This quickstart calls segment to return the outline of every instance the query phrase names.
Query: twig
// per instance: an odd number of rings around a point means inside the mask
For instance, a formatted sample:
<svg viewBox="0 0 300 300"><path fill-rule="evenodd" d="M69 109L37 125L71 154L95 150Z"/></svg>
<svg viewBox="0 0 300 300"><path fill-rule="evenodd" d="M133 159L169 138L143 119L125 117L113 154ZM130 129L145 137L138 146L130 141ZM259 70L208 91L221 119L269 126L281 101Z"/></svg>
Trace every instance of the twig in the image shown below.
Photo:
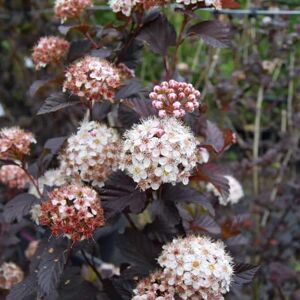
<svg viewBox="0 0 300 300"><path fill-rule="evenodd" d="M261 85L258 92L257 99L256 107L255 126L254 138L253 147L253 162L257 161L259 154L260 133L261 129L261 120L262 106L264 94L264 89L262 85ZM258 166L255 165L253 168L253 182L254 194L257 195L258 193Z"/></svg>
<svg viewBox="0 0 300 300"><path fill-rule="evenodd" d="M43 196L37 183L37 182L28 171L25 165L24 166L23 162L21 167L26 174L27 176L34 186L40 198L43 198Z"/></svg>
<svg viewBox="0 0 300 300"><path fill-rule="evenodd" d="M97 276L100 281L102 281L102 279L101 275L95 266L91 263L86 254L84 250L80 249L82 250L80 250L83 257L86 263L90 266Z"/></svg>
<svg viewBox="0 0 300 300"><path fill-rule="evenodd" d="M134 228L136 230L138 230L137 226L135 224L128 213L124 213L125 216L127 220L133 229Z"/></svg>
<svg viewBox="0 0 300 300"><path fill-rule="evenodd" d="M293 51L290 55L289 75L290 78L289 79L288 91L287 104L287 122L289 129L292 125L292 106L294 91L294 74L295 58L295 54Z"/></svg>

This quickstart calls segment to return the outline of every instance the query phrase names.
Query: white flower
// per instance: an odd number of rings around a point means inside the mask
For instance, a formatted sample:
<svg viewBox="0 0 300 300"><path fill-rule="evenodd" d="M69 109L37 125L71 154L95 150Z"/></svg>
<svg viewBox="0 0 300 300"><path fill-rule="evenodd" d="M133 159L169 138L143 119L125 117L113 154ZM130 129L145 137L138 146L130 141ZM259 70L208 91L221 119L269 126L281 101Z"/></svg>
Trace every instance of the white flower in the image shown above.
<svg viewBox="0 0 300 300"><path fill-rule="evenodd" d="M187 5L191 5L199 3L205 4L203 5L207 6L212 6L216 8L216 9L220 9L222 8L222 4L220 0L176 0L177 3Z"/></svg>
<svg viewBox="0 0 300 300"><path fill-rule="evenodd" d="M220 204L225 206L228 204L234 204L238 203L240 199L244 197L244 192L242 187L240 183L237 179L232 176L228 175L225 175L227 176L223 176L228 180L229 186L229 195L227 199L223 198L219 191L215 188L215 186L210 183L206 186L207 191L212 192L216 197L217 195Z"/></svg>
<svg viewBox="0 0 300 300"><path fill-rule="evenodd" d="M38 186L40 190L41 193L43 193L44 187L45 185L50 187L54 187L54 186L58 187L63 185L66 183L66 179L65 175L60 168L56 169L51 169L47 171L46 171L44 175L38 179ZM38 197L39 197L39 195L36 188L33 184L30 184L29 190L28 192Z"/></svg>
<svg viewBox="0 0 300 300"><path fill-rule="evenodd" d="M109 3L110 6L113 11L113 12L117 13L119 12L123 13L127 17L131 15L133 9L139 2L140 4L140 0L110 0Z"/></svg>
<svg viewBox="0 0 300 300"><path fill-rule="evenodd" d="M232 261L231 257L227 254L224 248L224 244L220 241L214 242L206 237L188 236L190 237L174 239L171 243L163 246L163 250L158 260L159 265L163 268L163 272L169 286L175 289L175 295L182 299L209 299L214 300L223 298L222 294L228 293L233 273Z"/></svg>
<svg viewBox="0 0 300 300"><path fill-rule="evenodd" d="M197 147L198 143L190 130L179 121L174 118L159 119L157 118L151 118L135 126L131 129L125 132L124 137L125 139L122 146L120 168L128 173L143 191L149 188L156 190L164 183L170 183L175 184L179 181L187 185L192 172L197 163L201 163L206 162L206 152L204 157Z"/></svg>
<svg viewBox="0 0 300 300"><path fill-rule="evenodd" d="M85 122L81 124L81 126L75 135L71 136L68 140L67 145L60 157L61 161L61 169L66 176L76 181L81 180L85 182L91 182L92 185L102 187L110 174L117 169L118 165L119 137L116 131L108 127L104 124L101 124L93 121L91 122Z"/></svg>

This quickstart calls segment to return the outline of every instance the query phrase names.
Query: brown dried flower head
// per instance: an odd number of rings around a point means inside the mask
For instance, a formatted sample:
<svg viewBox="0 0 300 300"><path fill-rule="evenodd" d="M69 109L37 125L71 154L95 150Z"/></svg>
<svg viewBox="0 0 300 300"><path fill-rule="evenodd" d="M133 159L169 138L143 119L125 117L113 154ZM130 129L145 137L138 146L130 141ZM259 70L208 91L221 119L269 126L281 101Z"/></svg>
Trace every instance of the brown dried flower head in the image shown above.
<svg viewBox="0 0 300 300"><path fill-rule="evenodd" d="M79 17L85 10L93 5L92 1L90 0L56 0L54 10L56 18L57 17L63 22L67 20L67 19Z"/></svg>
<svg viewBox="0 0 300 300"><path fill-rule="evenodd" d="M50 37L42 37L34 47L32 56L36 69L40 69L45 67L49 64L53 62L54 63L59 63L68 50L70 46L69 42L62 38L57 37L53 36L48 36Z"/></svg>

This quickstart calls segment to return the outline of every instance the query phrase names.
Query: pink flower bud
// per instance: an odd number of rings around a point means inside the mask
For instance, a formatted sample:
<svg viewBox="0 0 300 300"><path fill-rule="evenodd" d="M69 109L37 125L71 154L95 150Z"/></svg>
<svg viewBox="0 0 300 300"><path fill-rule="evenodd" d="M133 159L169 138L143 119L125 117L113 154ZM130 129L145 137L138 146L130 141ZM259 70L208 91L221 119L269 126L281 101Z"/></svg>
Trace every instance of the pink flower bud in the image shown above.
<svg viewBox="0 0 300 300"><path fill-rule="evenodd" d="M160 116L158 117L164 118L166 115L166 111L164 110L160 110L158 114Z"/></svg>
<svg viewBox="0 0 300 300"><path fill-rule="evenodd" d="M168 99L172 101L172 102L176 100L177 96L175 93L172 93L168 94Z"/></svg>
<svg viewBox="0 0 300 300"><path fill-rule="evenodd" d="M174 109L173 114L176 118L181 117L181 113L180 110L175 110Z"/></svg>
<svg viewBox="0 0 300 300"><path fill-rule="evenodd" d="M157 93L155 92L151 92L149 95L150 99L154 100L157 99Z"/></svg>
<svg viewBox="0 0 300 300"><path fill-rule="evenodd" d="M179 109L181 107L181 103L178 101L177 101L173 103L173 107L176 109Z"/></svg>

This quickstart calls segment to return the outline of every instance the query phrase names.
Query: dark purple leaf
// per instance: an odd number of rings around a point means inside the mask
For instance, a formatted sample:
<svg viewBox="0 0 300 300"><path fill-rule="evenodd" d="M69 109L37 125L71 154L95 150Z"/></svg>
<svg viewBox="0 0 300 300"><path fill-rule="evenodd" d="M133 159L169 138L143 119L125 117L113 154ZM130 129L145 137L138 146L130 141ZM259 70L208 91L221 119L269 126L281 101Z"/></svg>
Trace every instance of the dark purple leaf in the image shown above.
<svg viewBox="0 0 300 300"><path fill-rule="evenodd" d="M208 120L206 123L206 129L205 134L206 138L203 144L211 146L217 153L221 152L224 147L224 140L223 133L217 126L217 125Z"/></svg>
<svg viewBox="0 0 300 300"><path fill-rule="evenodd" d="M131 108L126 105L122 104L120 104L118 108L118 119L121 125L126 129L127 129L131 128L133 124L139 123L140 119L140 118L137 112L136 112Z"/></svg>
<svg viewBox="0 0 300 300"><path fill-rule="evenodd" d="M103 207L107 210L109 215L114 215L120 213L128 208L130 212L135 213L140 213L145 207L147 199L145 192L137 189L136 184L132 179L121 171L117 171L111 175L109 179L101 190L100 193L102 201Z"/></svg>
<svg viewBox="0 0 300 300"><path fill-rule="evenodd" d="M180 210L180 214L183 220L183 225L186 232L187 233L208 233L213 234L215 235L220 233L220 227L212 217L206 214L204 214L197 210L196 214L194 215L188 214L185 210L183 215L182 210Z"/></svg>
<svg viewBox="0 0 300 300"><path fill-rule="evenodd" d="M82 300L97 300L96 294L97 296L98 291L95 286L91 283L84 280L82 276L80 267L71 267L66 270L62 276L60 285L58 290L60 297L60 299L67 300L81 299Z"/></svg>
<svg viewBox="0 0 300 300"><path fill-rule="evenodd" d="M154 19L155 20L144 25L139 34L137 38L148 44L151 50L155 53L164 56L166 55L169 47L176 45L176 32L172 24L168 22L168 20L162 14L160 16Z"/></svg>
<svg viewBox="0 0 300 300"><path fill-rule="evenodd" d="M96 102L93 107L92 114L93 114L93 118L91 118L95 121L99 121L100 122L104 120L107 116L110 111L111 111L112 107L112 106L111 102L107 101L102 101L100 102Z"/></svg>
<svg viewBox="0 0 300 300"><path fill-rule="evenodd" d="M206 127L205 126L207 121L205 116L198 113L187 113L185 117L185 123L189 125L189 126L195 134L195 135L200 136L205 136L205 131Z"/></svg>
<svg viewBox="0 0 300 300"><path fill-rule="evenodd" d="M44 103L37 113L37 115L41 115L57 111L61 109L79 104L80 102L79 98L77 97L72 96L70 97L63 93L59 93L51 95L45 100L45 102Z"/></svg>
<svg viewBox="0 0 300 300"><path fill-rule="evenodd" d="M238 234L238 235L231 237L226 240L226 243L230 248L243 246L248 244L249 242L249 240L241 234Z"/></svg>
<svg viewBox="0 0 300 300"><path fill-rule="evenodd" d="M229 39L230 35L230 29L218 20L215 20L211 21L204 21L192 26L187 30L187 34L190 35L197 35L201 37L205 43L213 47L220 48L222 48L229 47L231 43Z"/></svg>
<svg viewBox="0 0 300 300"><path fill-rule="evenodd" d="M24 216L28 215L30 211L32 206L40 202L36 197L30 194L26 193L23 193L18 195L7 203L4 208L4 218L7 223L10 223L16 220L20 222Z"/></svg>
<svg viewBox="0 0 300 300"><path fill-rule="evenodd" d="M119 54L119 58L118 60L123 63L127 66L132 69L135 69L140 62L141 58L141 53L143 48L143 44L141 41L135 40L134 40L127 49L127 51L123 51L123 52Z"/></svg>
<svg viewBox="0 0 300 300"><path fill-rule="evenodd" d="M180 223L180 218L177 207L175 206L176 202L173 201L164 194L162 192L162 198L160 199L155 199L152 204L151 209L151 211L152 215L160 220L168 220L168 222L171 226L175 226Z"/></svg>
<svg viewBox="0 0 300 300"><path fill-rule="evenodd" d="M148 99L140 99L135 98L131 99L127 99L121 103L129 107L133 110L142 118L148 118L146 117L157 115L157 113L155 109L152 105L151 101Z"/></svg>
<svg viewBox="0 0 300 300"><path fill-rule="evenodd" d="M94 57L105 58L109 57L111 55L112 51L111 49L107 48L103 48L99 49L93 49L89 54Z"/></svg>
<svg viewBox="0 0 300 300"><path fill-rule="evenodd" d="M41 260L38 269L37 278L38 276L38 285L41 290L43 294L50 295L57 288L60 281L61 276L63 272L66 261L66 251L65 247L61 245L59 241L55 240L46 247L43 252L41 256Z"/></svg>
<svg viewBox="0 0 300 300"><path fill-rule="evenodd" d="M30 295L34 300L36 297L35 295L37 291L37 281L36 274L33 273L26 277L24 280L13 287L7 297L6 300L20 300L27 299Z"/></svg>
<svg viewBox="0 0 300 300"><path fill-rule="evenodd" d="M135 97L144 98L143 94L145 91L145 89L138 80L134 79L127 81L126 84L121 87L118 91L115 96L115 99L118 100L130 98Z"/></svg>
<svg viewBox="0 0 300 300"><path fill-rule="evenodd" d="M212 183L217 189L221 194L224 199L227 199L229 195L229 186L228 179L224 176L226 175L223 169L219 166L211 163L206 163L208 164L200 164L198 165L195 173L194 178L198 180Z"/></svg>
<svg viewBox="0 0 300 300"><path fill-rule="evenodd" d="M297 274L296 273L291 266L288 265L284 263L275 261L269 264L268 268L270 272L270 278L273 284L279 286L283 284L284 284L284 282L296 279Z"/></svg>
<svg viewBox="0 0 300 300"><path fill-rule="evenodd" d="M141 232L131 229L127 229L123 235L119 235L117 243L121 254L126 263L130 263L135 272L140 276L147 275L151 271L155 269L157 265L156 260L161 250L160 247L157 246L143 234Z"/></svg>
<svg viewBox="0 0 300 300"><path fill-rule="evenodd" d="M83 40L80 40L72 42L69 50L67 58L68 62L71 62L79 58L80 58L86 54L90 51L92 47L92 43L88 40L87 39Z"/></svg>
<svg viewBox="0 0 300 300"><path fill-rule="evenodd" d="M245 284L251 283L253 279L260 267L259 266L255 266L248 264L240 263L238 263L234 265L234 270L233 285L236 287L241 286Z"/></svg>
<svg viewBox="0 0 300 300"><path fill-rule="evenodd" d="M162 243L165 243L170 241L177 235L178 231L176 227L167 220L169 219L156 218L152 223L145 226L144 231L148 237L152 240L158 241Z"/></svg>
<svg viewBox="0 0 300 300"><path fill-rule="evenodd" d="M29 167L30 174L36 178L43 174L43 173L47 168L55 155L59 152L64 143L66 139L66 137L55 137L57 138L52 138L47 140L44 146L43 152L41 154L36 162Z"/></svg>
<svg viewBox="0 0 300 300"><path fill-rule="evenodd" d="M214 210L211 204L206 197L197 191L193 189L179 184L175 186L174 186L170 184L163 185L162 196L161 198L165 201L169 201L180 204L181 203L196 203L202 206L207 210L213 215L214 215Z"/></svg>

